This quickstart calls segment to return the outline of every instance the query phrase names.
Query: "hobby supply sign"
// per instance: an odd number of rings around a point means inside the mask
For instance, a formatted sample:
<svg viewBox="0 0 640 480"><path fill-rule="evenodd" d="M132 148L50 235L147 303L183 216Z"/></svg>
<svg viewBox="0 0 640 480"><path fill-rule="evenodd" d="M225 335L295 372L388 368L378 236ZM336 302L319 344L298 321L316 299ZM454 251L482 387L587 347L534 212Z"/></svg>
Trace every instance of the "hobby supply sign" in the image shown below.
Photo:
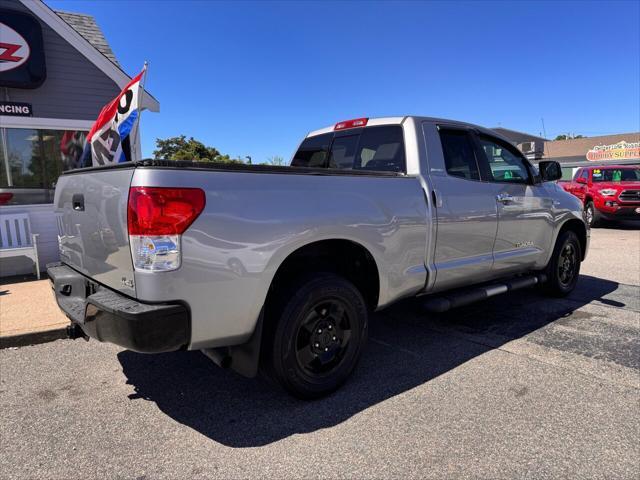
<svg viewBox="0 0 640 480"><path fill-rule="evenodd" d="M0 87L33 89L39 87L44 81L46 77L45 57L40 23L32 16L11 10L0 10Z"/></svg>
<svg viewBox="0 0 640 480"><path fill-rule="evenodd" d="M633 159L640 159L640 142L630 142L622 141L615 144L595 146L587 152L586 157L589 161L622 160Z"/></svg>

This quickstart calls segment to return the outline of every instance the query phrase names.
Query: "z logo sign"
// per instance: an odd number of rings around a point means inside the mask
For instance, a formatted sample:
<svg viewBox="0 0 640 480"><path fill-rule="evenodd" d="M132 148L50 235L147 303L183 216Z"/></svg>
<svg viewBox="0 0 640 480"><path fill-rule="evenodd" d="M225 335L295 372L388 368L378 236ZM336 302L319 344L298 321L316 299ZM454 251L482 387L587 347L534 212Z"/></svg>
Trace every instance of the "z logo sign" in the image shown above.
<svg viewBox="0 0 640 480"><path fill-rule="evenodd" d="M17 68L27 61L31 53L29 45L25 39L17 32L5 24L0 22L0 72L8 71Z"/></svg>

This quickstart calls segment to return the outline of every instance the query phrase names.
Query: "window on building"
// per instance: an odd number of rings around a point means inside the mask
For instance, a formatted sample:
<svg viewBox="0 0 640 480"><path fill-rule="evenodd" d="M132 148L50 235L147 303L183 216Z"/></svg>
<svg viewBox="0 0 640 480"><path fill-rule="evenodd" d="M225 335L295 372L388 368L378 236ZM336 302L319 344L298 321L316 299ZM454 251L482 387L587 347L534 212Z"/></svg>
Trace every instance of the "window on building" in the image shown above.
<svg viewBox="0 0 640 480"><path fill-rule="evenodd" d="M0 188L3 188L8 185L7 174L7 170L8 166L5 160L5 147L4 149L5 141L4 137L5 135L5 129L0 128ZM0 199L0 205L3 203Z"/></svg>
<svg viewBox="0 0 640 480"><path fill-rule="evenodd" d="M3 128L0 132L0 202L5 205L18 204L33 204L52 203L57 179L63 171L79 167L86 136L86 131Z"/></svg>

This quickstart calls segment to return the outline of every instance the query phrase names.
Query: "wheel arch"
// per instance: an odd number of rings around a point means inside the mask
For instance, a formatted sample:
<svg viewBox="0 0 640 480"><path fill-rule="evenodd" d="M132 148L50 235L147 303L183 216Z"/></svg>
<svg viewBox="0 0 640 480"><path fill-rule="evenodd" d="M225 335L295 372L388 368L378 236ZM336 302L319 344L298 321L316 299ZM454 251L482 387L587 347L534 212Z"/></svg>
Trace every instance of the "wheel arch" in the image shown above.
<svg viewBox="0 0 640 480"><path fill-rule="evenodd" d="M294 279L303 274L322 271L336 273L350 281L360 290L370 309L376 309L380 295L380 274L377 262L370 250L354 240L333 238L315 241L301 246L289 253L279 265L271 281L265 304L269 303L270 297L280 288L285 287Z"/></svg>
<svg viewBox="0 0 640 480"><path fill-rule="evenodd" d="M243 375L251 378L256 375L264 358L264 341L272 335L277 319L277 312L280 306L276 301L278 294L289 287L294 279L308 273L319 272L332 272L343 276L357 287L363 296L370 310L374 310L377 306L381 290L379 266L370 250L358 242L346 239L330 238L307 243L289 252L279 264L272 278L252 335L246 343L230 347L224 351L231 359L230 368Z"/></svg>
<svg viewBox="0 0 640 480"><path fill-rule="evenodd" d="M585 260L588 244L588 240L587 229L584 222L576 218L572 218L564 222L559 229L555 241L566 231L573 231L579 239L581 250L581 260Z"/></svg>

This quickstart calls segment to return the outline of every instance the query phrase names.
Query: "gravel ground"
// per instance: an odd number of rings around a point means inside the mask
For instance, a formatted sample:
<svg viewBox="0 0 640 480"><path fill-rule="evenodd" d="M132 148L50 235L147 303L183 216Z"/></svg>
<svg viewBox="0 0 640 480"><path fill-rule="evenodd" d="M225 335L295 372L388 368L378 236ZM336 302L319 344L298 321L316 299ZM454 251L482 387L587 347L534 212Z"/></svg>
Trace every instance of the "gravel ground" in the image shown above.
<svg viewBox="0 0 640 480"><path fill-rule="evenodd" d="M142 478L215 477L502 478L637 478L640 463L640 231L610 228L593 230L591 249L578 289L566 300L550 300L534 290L518 292L439 316L425 316L411 301L374 316L369 346L352 380L333 396L316 402L299 402L263 381L246 379L220 369L196 351L142 356L104 343L61 340L47 344L0 351L0 478Z"/></svg>

